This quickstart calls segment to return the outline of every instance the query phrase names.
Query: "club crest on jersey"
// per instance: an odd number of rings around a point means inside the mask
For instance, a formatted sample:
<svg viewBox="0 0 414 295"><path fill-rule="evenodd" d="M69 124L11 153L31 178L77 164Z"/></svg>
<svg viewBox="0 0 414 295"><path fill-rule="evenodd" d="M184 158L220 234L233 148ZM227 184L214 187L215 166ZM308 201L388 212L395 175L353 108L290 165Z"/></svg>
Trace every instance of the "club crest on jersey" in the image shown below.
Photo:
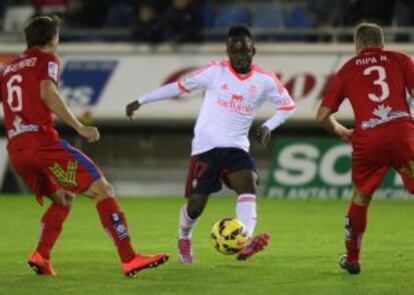
<svg viewBox="0 0 414 295"><path fill-rule="evenodd" d="M54 62L49 62L48 65L48 76L54 80L56 83L58 79L58 64Z"/></svg>
<svg viewBox="0 0 414 295"><path fill-rule="evenodd" d="M68 161L67 168L66 170L62 168L59 164L55 162L54 166L49 167L49 169L55 177L58 182L59 183L65 186L77 186L76 178L78 163L77 161Z"/></svg>

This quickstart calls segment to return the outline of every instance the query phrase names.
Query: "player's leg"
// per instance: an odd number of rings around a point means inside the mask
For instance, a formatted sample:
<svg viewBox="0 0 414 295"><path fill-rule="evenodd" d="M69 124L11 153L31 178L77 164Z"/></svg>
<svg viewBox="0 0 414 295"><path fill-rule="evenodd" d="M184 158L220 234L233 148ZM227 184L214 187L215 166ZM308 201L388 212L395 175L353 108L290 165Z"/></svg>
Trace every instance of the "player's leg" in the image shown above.
<svg viewBox="0 0 414 295"><path fill-rule="evenodd" d="M200 194L192 194L188 196L187 203L181 208L179 216L178 243L178 250L179 260L184 263L193 263L192 240L192 232L207 203L209 196Z"/></svg>
<svg viewBox="0 0 414 295"><path fill-rule="evenodd" d="M188 196L187 203L181 208L179 218L179 230L178 234L180 239L191 239L193 229L198 219L201 215L208 201L209 195L196 194L192 194Z"/></svg>
<svg viewBox="0 0 414 295"><path fill-rule="evenodd" d="M255 170L255 166L250 157L247 153L240 152L240 156L233 159L237 161L237 166L244 162L247 169L237 170L226 175L226 180L228 184L238 195L236 207L237 218L244 224L251 239L246 248L239 252L236 256L238 260L244 260L257 253L265 249L269 242L271 236L267 233L263 233L253 236L257 218L256 205L256 199L258 176ZM232 165L230 162L227 166L232 170Z"/></svg>
<svg viewBox="0 0 414 295"><path fill-rule="evenodd" d="M45 170L50 172L60 184L69 189L75 193L84 193L96 201L96 207L102 224L105 230L113 241L115 245L122 262L121 268L125 275L131 276L136 274L140 270L149 267L155 266L167 260L169 255L164 254L151 257L136 254L131 245L126 218L115 198L115 193L113 188L104 176L97 165L87 156L79 150L70 145L67 141L62 140L54 146L52 151L47 154L52 154L47 159Z"/></svg>
<svg viewBox="0 0 414 295"><path fill-rule="evenodd" d="M214 149L192 157L191 160L186 183L185 193L187 200L186 204L181 209L179 213L178 242L178 253L180 261L184 263L193 263L192 240L192 232L208 201L210 194L219 191L222 187L220 183L217 157L218 153L216 149Z"/></svg>
<svg viewBox="0 0 414 295"><path fill-rule="evenodd" d="M70 192L60 189L46 196L52 201L52 203L41 218L41 228L39 240L37 247L29 259L28 264L37 274L50 275L55 275L50 259L50 253L59 237L62 230L63 224L67 217L72 206L74 195Z"/></svg>
<svg viewBox="0 0 414 295"><path fill-rule="evenodd" d="M372 195L371 194L367 194L355 187L354 190L354 194L349 207L345 223L345 244L347 253L340 260L341 267L347 270L351 274L358 274L360 271L360 253L362 242L362 238L367 225L367 214Z"/></svg>
<svg viewBox="0 0 414 295"><path fill-rule="evenodd" d="M227 177L229 184L238 195L236 206L236 211L237 217L246 227L249 236L253 235L256 224L257 217L256 206L256 200L257 184L258 176L256 172L251 170L244 169L228 174Z"/></svg>
<svg viewBox="0 0 414 295"><path fill-rule="evenodd" d="M121 267L124 274L128 276L133 276L139 271L145 268L157 266L168 260L169 254L161 254L153 256L144 256L135 252L131 244L126 217L115 197L115 193L112 186L103 175L99 180L95 181L85 193L86 194L96 201L96 207L103 227L113 241L116 247L122 263Z"/></svg>
<svg viewBox="0 0 414 295"><path fill-rule="evenodd" d="M58 238L62 230L63 224L69 213L74 196L72 193L61 188L59 184L48 174L50 170L48 166L44 167L44 157L51 155L50 151L43 151L42 148L34 149L28 149L10 152L10 159L13 166L17 172L24 180L27 185L36 196L39 203L43 204L43 196L47 196L52 202L52 203L42 216L41 223L41 227L39 241L37 247L29 259L28 263L38 274L51 275L55 274L50 261L50 253ZM56 164L54 161L51 165Z"/></svg>
<svg viewBox="0 0 414 295"><path fill-rule="evenodd" d="M386 157L383 150L376 145L365 149L354 148L352 159L352 175L354 186L354 194L349 206L345 222L345 245L347 253L340 258L340 266L345 269L351 274L358 274L360 271L360 255L362 239L364 233L367 225L367 220L368 208L373 194L381 183L386 173L389 169L389 158Z"/></svg>

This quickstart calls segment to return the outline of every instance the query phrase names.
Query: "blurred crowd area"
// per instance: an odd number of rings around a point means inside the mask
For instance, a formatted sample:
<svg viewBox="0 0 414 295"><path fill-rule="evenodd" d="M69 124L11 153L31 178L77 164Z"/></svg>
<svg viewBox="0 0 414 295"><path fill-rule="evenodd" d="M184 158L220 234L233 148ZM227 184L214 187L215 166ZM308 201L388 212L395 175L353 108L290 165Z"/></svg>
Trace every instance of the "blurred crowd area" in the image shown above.
<svg viewBox="0 0 414 295"><path fill-rule="evenodd" d="M234 1L182 0L12 0L0 0L0 9L1 29L3 33L13 33L21 30L28 18L34 15L57 14L63 18L63 41L120 41L154 43L170 42L177 43L193 43L207 41L222 41L226 28L235 23L248 25L257 33L255 37L261 41L332 41L332 33L339 28L349 28L362 21L371 21L392 28L407 28L414 27L414 1L410 0L302 0ZM411 33L395 35L394 41L411 41ZM336 41L351 41L349 30L347 37L334 39Z"/></svg>

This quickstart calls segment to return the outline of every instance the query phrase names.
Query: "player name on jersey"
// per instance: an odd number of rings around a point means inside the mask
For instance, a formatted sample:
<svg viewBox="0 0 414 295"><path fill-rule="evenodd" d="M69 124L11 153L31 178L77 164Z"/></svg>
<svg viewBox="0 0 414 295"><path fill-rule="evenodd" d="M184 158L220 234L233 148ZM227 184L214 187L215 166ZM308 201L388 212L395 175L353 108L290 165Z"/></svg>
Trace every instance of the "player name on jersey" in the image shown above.
<svg viewBox="0 0 414 295"><path fill-rule="evenodd" d="M31 57L33 58L29 58L21 60L6 67L3 73L4 76L10 73L11 72L16 72L23 69L27 67L36 67L37 57Z"/></svg>
<svg viewBox="0 0 414 295"><path fill-rule="evenodd" d="M379 62L388 61L387 56L383 55L381 55L377 57L373 56L371 57L357 58L355 61L355 65L364 65L375 64Z"/></svg>

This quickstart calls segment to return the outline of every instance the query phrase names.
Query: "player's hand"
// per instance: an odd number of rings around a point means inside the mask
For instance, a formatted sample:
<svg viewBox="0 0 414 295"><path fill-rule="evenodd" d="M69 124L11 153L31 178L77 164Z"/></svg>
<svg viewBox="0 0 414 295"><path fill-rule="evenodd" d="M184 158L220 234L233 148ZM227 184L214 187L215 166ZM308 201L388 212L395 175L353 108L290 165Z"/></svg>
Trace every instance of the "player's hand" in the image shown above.
<svg viewBox="0 0 414 295"><path fill-rule="evenodd" d="M255 136L258 141L259 142L264 145L266 145L270 142L271 136L271 132L268 127L264 126L260 126L256 128L255 132Z"/></svg>
<svg viewBox="0 0 414 295"><path fill-rule="evenodd" d="M354 129L343 128L338 131L338 136L343 140L347 142L351 142L351 138L353 134L354 130Z"/></svg>
<svg viewBox="0 0 414 295"><path fill-rule="evenodd" d="M79 127L77 131L80 136L81 136L90 142L95 142L99 140L100 138L100 134L98 128L91 126L87 126L83 125Z"/></svg>
<svg viewBox="0 0 414 295"><path fill-rule="evenodd" d="M136 101L129 103L126 107L125 112L126 110L126 116L130 118L132 121L134 113L134 112L139 109L141 105L138 101Z"/></svg>

